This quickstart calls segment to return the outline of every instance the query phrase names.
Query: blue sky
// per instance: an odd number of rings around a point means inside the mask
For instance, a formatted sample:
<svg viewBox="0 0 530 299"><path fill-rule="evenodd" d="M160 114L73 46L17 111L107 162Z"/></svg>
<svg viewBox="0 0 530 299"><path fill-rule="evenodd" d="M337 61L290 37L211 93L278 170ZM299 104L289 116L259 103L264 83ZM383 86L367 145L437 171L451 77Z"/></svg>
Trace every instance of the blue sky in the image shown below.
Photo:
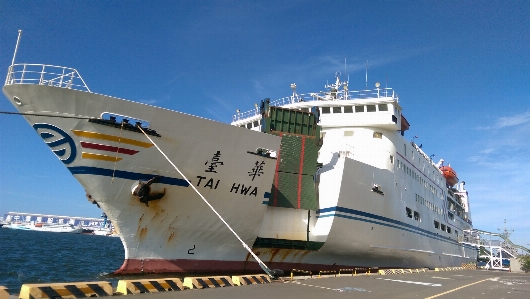
<svg viewBox="0 0 530 299"><path fill-rule="evenodd" d="M40 63L76 68L92 91L151 104L229 123L236 109L249 110L263 98L275 99L291 94L290 83L297 83L299 93L320 91L336 71L344 72L346 58L351 90L364 89L366 61L368 60L368 84L371 88L378 81L397 90L404 113L411 125L406 138L416 135L425 152L451 164L469 191L473 221L476 228L493 231L504 228L504 219L513 231L512 240L523 245L530 243L530 103L529 99L530 57L530 1L272 1L0 1L0 72L5 75L12 58L18 29L24 30L16 63ZM86 202L84 190L21 116L0 115L0 213L12 211L98 217L101 211ZM0 99L0 111L15 111L9 102Z"/></svg>

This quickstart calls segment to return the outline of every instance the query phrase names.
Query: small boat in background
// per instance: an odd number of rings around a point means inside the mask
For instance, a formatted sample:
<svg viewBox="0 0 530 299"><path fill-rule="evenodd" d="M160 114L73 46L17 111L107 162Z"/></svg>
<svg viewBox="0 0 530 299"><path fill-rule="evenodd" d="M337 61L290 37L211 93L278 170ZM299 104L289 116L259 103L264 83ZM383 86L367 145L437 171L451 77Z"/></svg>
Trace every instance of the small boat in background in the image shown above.
<svg viewBox="0 0 530 299"><path fill-rule="evenodd" d="M119 237L119 235L116 230L108 220L106 215L104 212L101 216L104 220L100 227L97 228L92 230L91 234L95 235L106 236Z"/></svg>
<svg viewBox="0 0 530 299"><path fill-rule="evenodd" d="M28 223L16 222L11 222L13 223L8 223L3 225L2 228L14 229L23 230L29 230Z"/></svg>
<svg viewBox="0 0 530 299"><path fill-rule="evenodd" d="M84 229L81 227L76 227L71 224L59 224L37 223L11 223L3 227L5 228L16 229L20 230L43 231L47 232L68 233L81 233Z"/></svg>
<svg viewBox="0 0 530 299"><path fill-rule="evenodd" d="M92 233L94 235L107 236L111 236L115 237L119 236L117 232L113 229L109 227L100 227L102 228L94 229Z"/></svg>

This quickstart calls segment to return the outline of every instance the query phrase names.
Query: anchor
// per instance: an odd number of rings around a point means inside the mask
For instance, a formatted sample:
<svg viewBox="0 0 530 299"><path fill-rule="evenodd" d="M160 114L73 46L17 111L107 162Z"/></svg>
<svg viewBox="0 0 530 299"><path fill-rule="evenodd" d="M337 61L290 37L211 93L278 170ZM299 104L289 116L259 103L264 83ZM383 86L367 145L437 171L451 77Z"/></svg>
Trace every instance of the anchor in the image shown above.
<svg viewBox="0 0 530 299"><path fill-rule="evenodd" d="M139 180L137 185L133 187L132 193L133 195L138 197L140 202L145 203L147 207L149 202L150 201L162 199L165 194L165 187L163 192L161 193L151 193L151 184L156 182L159 178L159 176L156 176L146 182L143 182Z"/></svg>

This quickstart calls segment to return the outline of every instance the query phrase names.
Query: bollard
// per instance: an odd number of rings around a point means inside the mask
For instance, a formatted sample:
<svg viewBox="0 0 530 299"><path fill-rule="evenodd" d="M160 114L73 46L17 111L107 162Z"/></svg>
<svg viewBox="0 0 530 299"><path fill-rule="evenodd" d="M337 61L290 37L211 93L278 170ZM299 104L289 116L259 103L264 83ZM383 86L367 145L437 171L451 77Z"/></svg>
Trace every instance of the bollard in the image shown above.
<svg viewBox="0 0 530 299"><path fill-rule="evenodd" d="M347 272L351 271L352 272L352 276L354 276L355 275L356 277L356 268L352 268L354 269L339 269L339 274L338 272L339 276L338 274L339 278L341 275L341 271L349 271Z"/></svg>
<svg viewBox="0 0 530 299"><path fill-rule="evenodd" d="M305 273L310 275L312 279L312 272L310 271L303 270L293 269L291 272L291 281L293 280L293 276L295 272L301 273Z"/></svg>

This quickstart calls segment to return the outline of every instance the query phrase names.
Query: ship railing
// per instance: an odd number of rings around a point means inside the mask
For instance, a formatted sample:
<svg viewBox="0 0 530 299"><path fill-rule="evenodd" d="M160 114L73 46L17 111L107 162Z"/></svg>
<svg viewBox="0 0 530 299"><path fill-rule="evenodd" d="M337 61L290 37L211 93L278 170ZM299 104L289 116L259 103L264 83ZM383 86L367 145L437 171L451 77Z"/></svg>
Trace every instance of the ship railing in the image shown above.
<svg viewBox="0 0 530 299"><path fill-rule="evenodd" d="M14 64L9 67L5 83L5 85L22 84L26 84L45 85L90 92L90 90L78 72L78 71L72 68L51 65L33 64Z"/></svg>
<svg viewBox="0 0 530 299"><path fill-rule="evenodd" d="M370 99L386 97L390 97L398 101L397 93L391 88L380 88L372 90L364 90L354 91L342 90L334 92L323 92L303 94L295 94L275 100L270 102L270 106L284 106L297 103L319 101L336 101L347 100L366 99ZM260 114L259 107L251 110L243 112L239 112L233 116L233 122L253 117Z"/></svg>

